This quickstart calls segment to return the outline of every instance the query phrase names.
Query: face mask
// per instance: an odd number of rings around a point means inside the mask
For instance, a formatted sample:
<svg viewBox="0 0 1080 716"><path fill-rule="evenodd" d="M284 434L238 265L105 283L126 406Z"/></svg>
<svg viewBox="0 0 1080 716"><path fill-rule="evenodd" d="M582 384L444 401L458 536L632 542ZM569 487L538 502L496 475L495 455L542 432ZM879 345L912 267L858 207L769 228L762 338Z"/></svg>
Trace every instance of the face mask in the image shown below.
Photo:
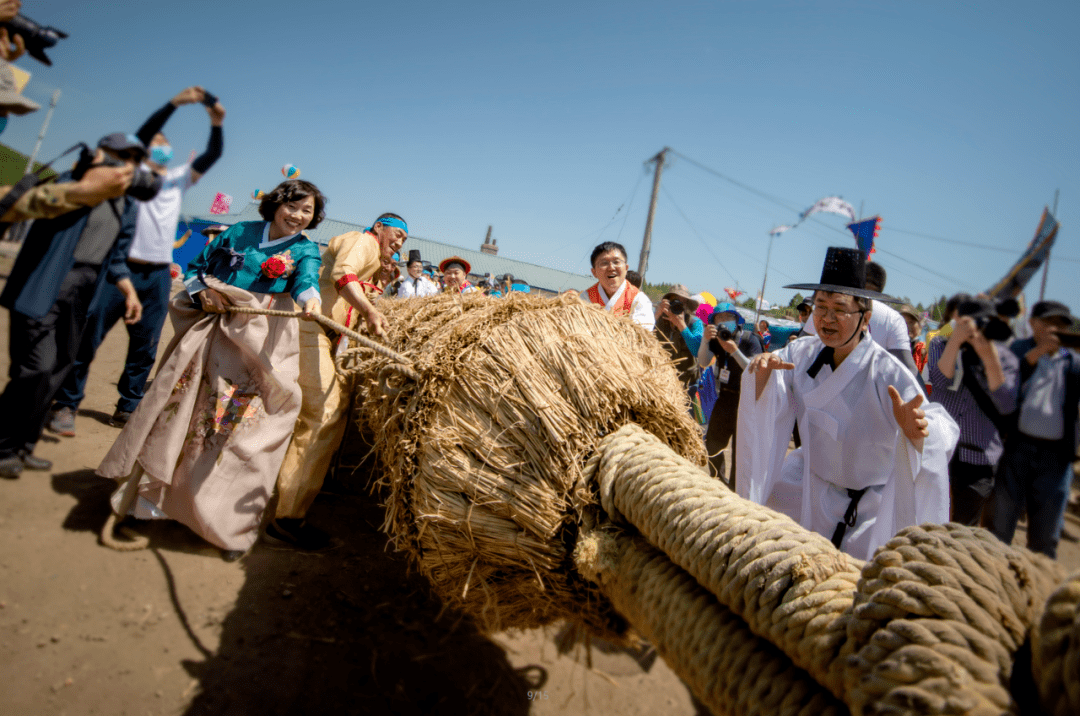
<svg viewBox="0 0 1080 716"><path fill-rule="evenodd" d="M2 133L6 127L8 120L7 115L0 117L0 133Z"/></svg>
<svg viewBox="0 0 1080 716"><path fill-rule="evenodd" d="M170 161L173 155L173 149L168 145L156 145L151 148L151 160L157 164L164 166Z"/></svg>

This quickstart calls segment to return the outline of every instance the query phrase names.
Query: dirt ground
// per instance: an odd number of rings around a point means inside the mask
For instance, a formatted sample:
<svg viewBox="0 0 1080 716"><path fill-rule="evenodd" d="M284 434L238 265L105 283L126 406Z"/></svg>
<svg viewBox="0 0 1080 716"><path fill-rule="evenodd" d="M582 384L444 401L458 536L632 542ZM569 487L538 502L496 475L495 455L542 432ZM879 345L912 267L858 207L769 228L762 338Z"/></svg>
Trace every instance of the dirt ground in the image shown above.
<svg viewBox="0 0 1080 716"><path fill-rule="evenodd" d="M139 528L152 539L150 550L121 554L98 545L97 536L107 516L112 482L96 477L93 472L119 431L108 426L128 340L120 325L106 339L91 369L87 395L76 422L77 438L46 436L36 454L54 462L51 472L25 472L20 480L0 481L0 674L0 713L77 715L362 714L694 714L687 690L662 660L637 662L628 655L593 649L590 664L580 647L560 656L555 644L558 628L484 637L462 614L443 608L401 556L392 553L378 527L383 519L377 501L368 495L369 470L339 470L314 505L308 519L343 539L343 547L314 556L260 544L239 563L226 564L214 549L176 522L156 522ZM1080 521L1071 514L1060 560L1080 569ZM7 311L0 311L0 371L7 371ZM0 276L8 274L12 250L0 247Z"/></svg>

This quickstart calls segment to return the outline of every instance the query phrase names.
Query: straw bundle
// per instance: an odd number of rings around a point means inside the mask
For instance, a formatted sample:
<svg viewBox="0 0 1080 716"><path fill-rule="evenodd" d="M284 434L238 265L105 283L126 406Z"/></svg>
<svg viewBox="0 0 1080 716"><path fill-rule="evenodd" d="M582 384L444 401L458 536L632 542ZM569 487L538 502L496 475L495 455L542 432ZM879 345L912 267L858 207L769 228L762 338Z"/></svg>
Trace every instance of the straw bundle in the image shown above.
<svg viewBox="0 0 1080 716"><path fill-rule="evenodd" d="M484 629L534 628L564 617L578 619L603 632L615 625L608 602L573 570L572 554L578 527L592 515L598 500L581 478L582 468L601 438L629 422L637 422L694 464L706 465L701 433L689 414L688 398L665 351L652 335L629 321L569 297L547 299L518 293L502 300L473 295L379 301L392 326L386 345L409 358L422 379L416 383L393 376L389 391L380 386L380 374L392 361L366 352L353 366L360 424L381 461L380 483L386 490L386 530L398 548L409 552L442 599L473 615Z"/></svg>

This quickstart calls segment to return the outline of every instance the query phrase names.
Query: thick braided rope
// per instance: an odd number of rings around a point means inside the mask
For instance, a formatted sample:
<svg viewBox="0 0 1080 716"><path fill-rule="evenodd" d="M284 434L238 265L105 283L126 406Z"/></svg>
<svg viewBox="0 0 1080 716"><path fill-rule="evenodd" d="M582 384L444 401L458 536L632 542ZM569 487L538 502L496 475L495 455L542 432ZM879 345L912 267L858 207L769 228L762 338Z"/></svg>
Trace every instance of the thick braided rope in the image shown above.
<svg viewBox="0 0 1080 716"><path fill-rule="evenodd" d="M950 524L907 527L881 548L863 570L848 631L848 649L854 654L847 664L846 701L856 712L881 713L893 708L912 709L919 713L994 714L1014 712L1015 708L1009 689L1013 658L1033 628L1049 594L1064 577L1061 567L1045 556L1007 546L982 529Z"/></svg>
<svg viewBox="0 0 1080 716"><path fill-rule="evenodd" d="M1031 629L1048 595L1064 576L1059 567L1045 557L1002 544L986 531L952 524L906 528L882 548L853 580L852 573L863 564L840 554L822 538L812 539L802 526L737 497L634 425L607 436L587 465L586 476L598 478L602 506L609 516L627 521L743 619L754 633L767 638L859 714L1003 714L1017 711L1008 689L1013 657Z"/></svg>
<svg viewBox="0 0 1080 716"><path fill-rule="evenodd" d="M751 633L744 622L659 551L639 537L599 530L590 532L579 540L574 553L577 570L596 583L622 614L626 616L716 716L841 716L848 713L847 708L769 642Z"/></svg>
<svg viewBox="0 0 1080 716"><path fill-rule="evenodd" d="M626 518L641 534L745 621L753 633L766 638L837 696L843 697L842 649L861 562L836 550L826 538L808 531L785 516L741 498L633 423L604 438L586 469L599 479L602 506L611 519Z"/></svg>
<svg viewBox="0 0 1080 716"><path fill-rule="evenodd" d="M341 324L317 312L308 317L301 312L285 311L250 307L230 306L225 307L228 312L234 313L296 318L302 320L312 320L355 341L365 348L381 355L395 363L389 368L414 381L419 382L421 375L411 368L412 361L404 356Z"/></svg>
<svg viewBox="0 0 1080 716"><path fill-rule="evenodd" d="M1044 712L1050 716L1075 716L1080 713L1080 572L1073 575L1050 596L1038 626L1032 633L1032 668Z"/></svg>

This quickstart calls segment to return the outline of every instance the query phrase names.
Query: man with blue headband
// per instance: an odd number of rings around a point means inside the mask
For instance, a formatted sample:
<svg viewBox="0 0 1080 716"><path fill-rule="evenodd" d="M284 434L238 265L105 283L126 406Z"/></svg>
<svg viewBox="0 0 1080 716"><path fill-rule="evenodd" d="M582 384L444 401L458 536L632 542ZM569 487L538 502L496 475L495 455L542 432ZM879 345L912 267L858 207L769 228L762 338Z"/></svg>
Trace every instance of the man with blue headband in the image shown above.
<svg viewBox="0 0 1080 716"><path fill-rule="evenodd" d="M321 549L330 543L330 536L306 522L305 515L321 488L332 459L343 438L351 399L335 369L334 356L348 347L348 338L328 333L319 323L303 320L300 325L300 384L302 391L302 403L292 439L283 460L277 483L278 499L275 518L266 528L268 540L310 551ZM363 285L374 283L384 261L392 261L406 240L408 229L405 220L396 214L384 213L365 232L353 231L332 238L322 258L320 288L324 315L356 331L362 317L370 334L381 336L388 327L387 320L369 300Z"/></svg>

